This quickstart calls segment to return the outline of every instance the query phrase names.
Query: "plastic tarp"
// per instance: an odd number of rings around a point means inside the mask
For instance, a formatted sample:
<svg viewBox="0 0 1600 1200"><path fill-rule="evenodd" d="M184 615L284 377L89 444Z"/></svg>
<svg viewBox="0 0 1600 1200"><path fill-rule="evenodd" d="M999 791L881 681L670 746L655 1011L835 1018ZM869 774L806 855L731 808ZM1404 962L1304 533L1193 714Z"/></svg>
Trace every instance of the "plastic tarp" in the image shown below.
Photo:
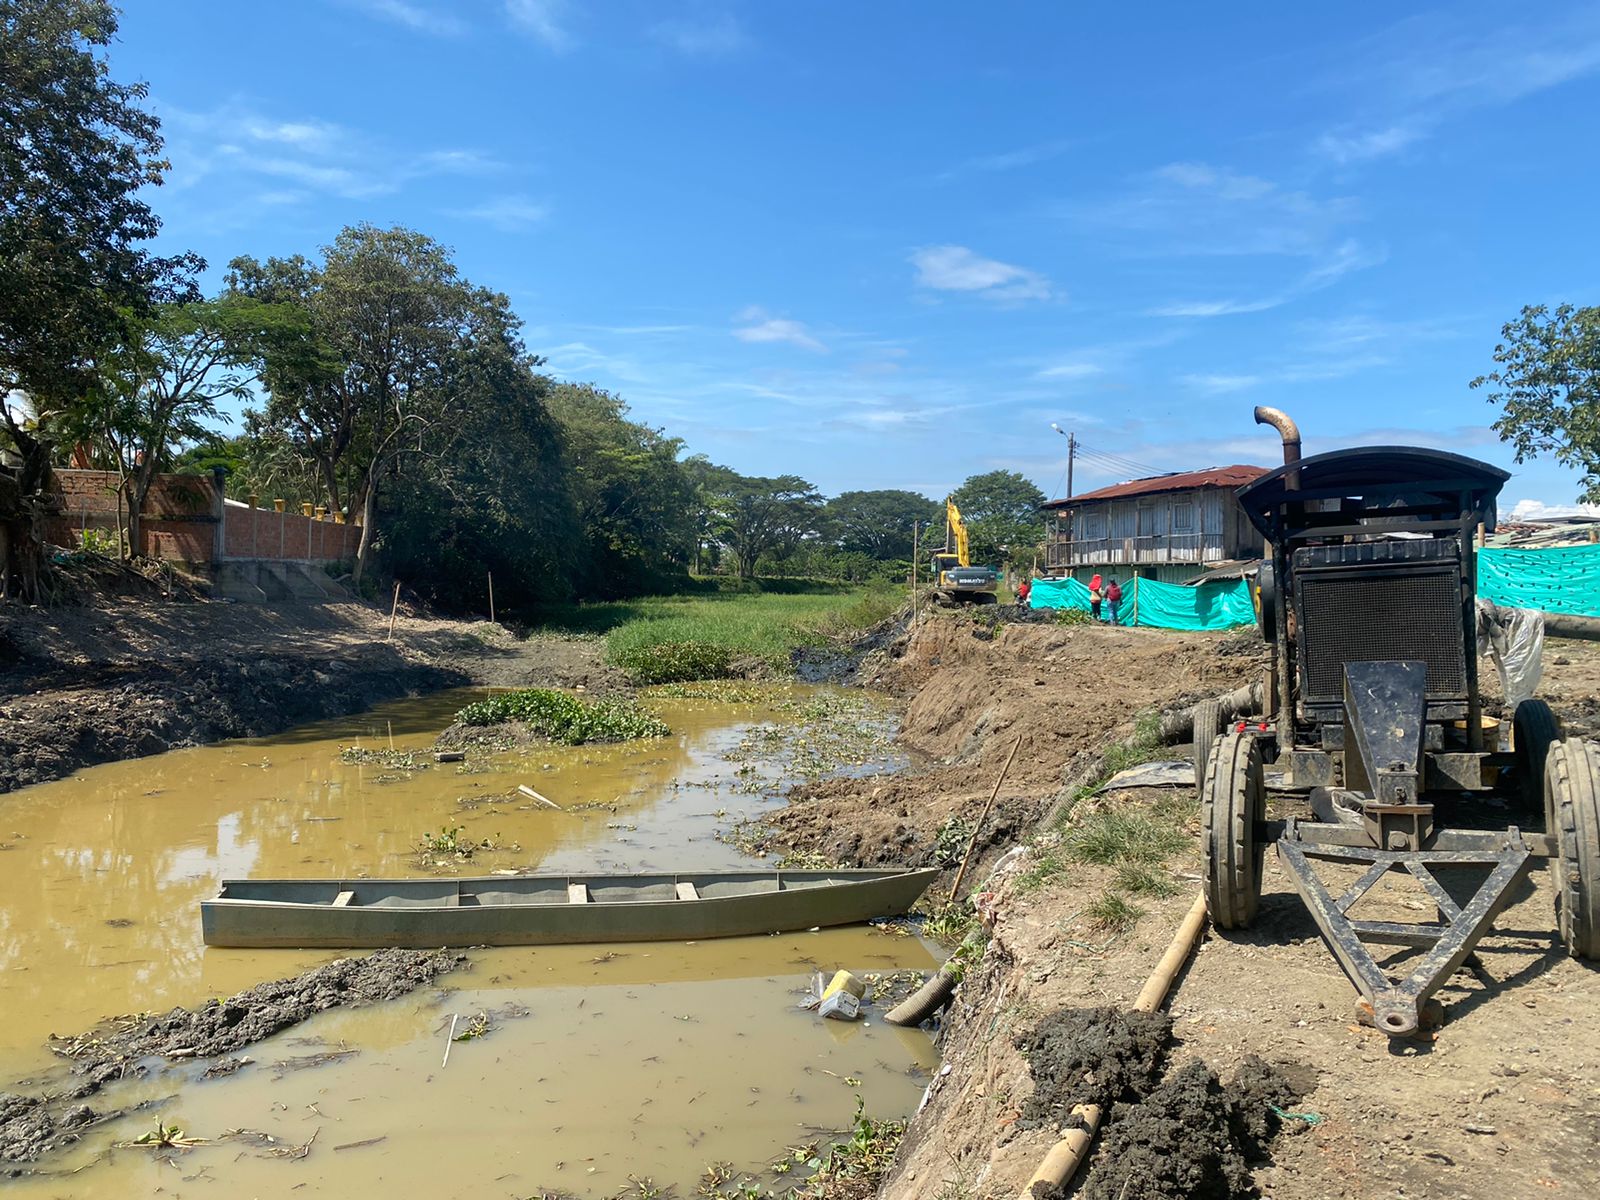
<svg viewBox="0 0 1600 1200"><path fill-rule="evenodd" d="M1582 546L1524 549L1490 547L1477 552L1478 594L1496 605L1581 616L1600 617L1600 543Z"/></svg>
<svg viewBox="0 0 1600 1200"><path fill-rule="evenodd" d="M1119 624L1182 630L1222 630L1256 623L1256 613L1247 580L1209 581L1193 587L1142 579L1123 582L1123 599L1119 608ZM1029 599L1031 608L1090 610L1088 587L1076 579L1034 579ZM1109 603L1102 603L1102 617L1109 619Z"/></svg>

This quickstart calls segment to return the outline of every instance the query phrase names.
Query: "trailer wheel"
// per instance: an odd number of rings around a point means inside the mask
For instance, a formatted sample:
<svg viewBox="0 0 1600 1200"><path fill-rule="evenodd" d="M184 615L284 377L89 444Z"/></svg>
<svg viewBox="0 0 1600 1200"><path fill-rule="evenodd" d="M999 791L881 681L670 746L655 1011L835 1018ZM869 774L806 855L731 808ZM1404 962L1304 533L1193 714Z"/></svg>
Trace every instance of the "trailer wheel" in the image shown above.
<svg viewBox="0 0 1600 1200"><path fill-rule="evenodd" d="M1193 709L1193 737L1194 743L1192 757L1195 769L1195 779L1197 788L1204 785L1207 765L1214 741L1224 730L1224 721L1221 703L1215 699L1206 699L1196 704Z"/></svg>
<svg viewBox="0 0 1600 1200"><path fill-rule="evenodd" d="M1257 827L1266 817L1262 752L1259 742L1252 734L1237 732L1221 735L1212 746L1201 793L1206 856L1206 895L1212 921L1218 929L1243 929L1253 922L1259 905L1265 848Z"/></svg>
<svg viewBox="0 0 1600 1200"><path fill-rule="evenodd" d="M1527 699L1518 704L1513 715L1513 736L1519 796L1524 809L1537 812L1544 802L1546 761L1551 747L1562 739L1560 723L1548 703L1541 699Z"/></svg>
<svg viewBox="0 0 1600 1200"><path fill-rule="evenodd" d="M1556 835L1558 853L1552 864L1559 933L1570 954L1581 959L1600 960L1600 750L1580 739L1574 738L1554 743L1546 763L1545 788L1547 831Z"/></svg>

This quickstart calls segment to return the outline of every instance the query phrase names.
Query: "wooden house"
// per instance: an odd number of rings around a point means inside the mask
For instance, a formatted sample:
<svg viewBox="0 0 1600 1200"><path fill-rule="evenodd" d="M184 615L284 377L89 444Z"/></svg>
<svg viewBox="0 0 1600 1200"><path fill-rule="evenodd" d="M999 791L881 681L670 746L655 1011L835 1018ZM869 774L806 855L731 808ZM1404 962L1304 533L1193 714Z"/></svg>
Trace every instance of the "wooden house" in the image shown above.
<svg viewBox="0 0 1600 1200"><path fill-rule="evenodd" d="M1234 498L1236 489L1266 473L1270 468L1247 465L1234 465L1137 479L1108 486L1074 497L1048 502L1044 507L1047 517L1053 516L1041 573L1054 578L1074 577L1086 582L1095 573L1126 580L1136 574L1144 578L1179 583L1235 565L1242 567L1261 557L1264 543Z"/></svg>

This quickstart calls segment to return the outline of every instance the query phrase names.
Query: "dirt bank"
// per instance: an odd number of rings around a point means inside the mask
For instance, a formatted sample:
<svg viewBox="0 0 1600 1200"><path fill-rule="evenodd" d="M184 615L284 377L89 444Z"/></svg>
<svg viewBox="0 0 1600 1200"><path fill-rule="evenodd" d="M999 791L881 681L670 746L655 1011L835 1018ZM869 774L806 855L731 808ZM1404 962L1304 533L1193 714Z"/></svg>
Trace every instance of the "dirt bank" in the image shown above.
<svg viewBox="0 0 1600 1200"><path fill-rule="evenodd" d="M83 1102L114 1082L149 1071L153 1062L193 1062L233 1053L325 1010L374 1003L402 996L465 964L466 956L454 953L382 950L367 957L340 959L293 978L267 982L193 1010L179 1008L155 1018L119 1018L78 1036L53 1039L51 1049L72 1063L70 1073L35 1094L0 1093L0 1163L24 1164L77 1140L87 1128L120 1115L116 1110L96 1110ZM224 1074L248 1064L233 1058L209 1067L210 1074Z"/></svg>
<svg viewBox="0 0 1600 1200"><path fill-rule="evenodd" d="M875 681L908 696L904 740L937 765L890 779L836 780L799 790L797 804L777 818L778 834L863 862L927 855L946 821L974 816L1014 738L1024 739L991 833L995 853L976 873L992 932L960 988L942 1033L945 1062L879 1196L890 1200L946 1195L982 1200L1013 1197L1058 1135L1059 1092L1040 1094L1023 1048L1042 1017L1058 1010L1130 1004L1191 902L1202 872L1197 813L1188 789L1113 790L1038 825L1068 782L1092 775L1109 742L1128 737L1138 709L1166 707L1248 681L1258 666L1250 647L1220 637L1064 626L1003 624L991 640L967 617L929 624L867 667ZM1594 1195L1600 1188L1594 1138L1600 1129L1600 1048L1587 1034L1600 1010L1600 971L1567 958L1554 941L1551 893L1545 870L1537 869L1466 967L1440 993L1447 1022L1433 1041L1395 1044L1354 1019L1354 992L1326 951L1285 874L1268 854L1260 920L1250 932L1208 937L1171 998L1172 1030L1160 1087L1113 1112L1094 1166L1068 1195L1183 1194L1183 1169L1230 1181L1224 1195L1257 1193L1286 1199ZM1547 650L1544 693L1581 730L1600 712L1600 647L1556 642ZM1169 828L1174 838L1129 876L1129 866L1082 861L1072 854L1074 831L1108 815ZM1252 1058L1265 1059L1298 1097L1265 1162L1253 1144L1266 1134L1236 1125L1262 1107L1234 1097L1263 1090L1250 1083ZM1164 1175L1139 1161L1140 1146L1189 1144L1199 1155ZM1013 841L1026 849L990 881L991 859ZM1108 913L1101 901L1117 887L1133 911ZM1189 1118L1201 1109L1215 1117L1197 1134ZM1411 952L1399 951L1388 966L1399 970Z"/></svg>
<svg viewBox="0 0 1600 1200"><path fill-rule="evenodd" d="M900 745L931 766L891 777L837 778L800 787L790 794L791 804L771 818L773 848L813 850L840 861L864 865L892 862L923 864L939 860L941 835L975 817L1015 741L1021 745L979 843L983 848L1000 848L1026 833L1073 786L1095 773L1107 743L1132 734L1136 715L1190 697L1223 693L1252 678L1259 665L1253 654L1218 654L1223 637L1049 622L998 622L986 615L936 614L883 647L860 666L859 682L907 698Z"/></svg>
<svg viewBox="0 0 1600 1200"><path fill-rule="evenodd" d="M65 775L81 767L230 738L271 734L305 722L357 712L380 702L452 686L580 686L597 693L622 687L621 676L602 662L598 641L544 636L526 640L488 622L455 622L402 613L388 641L389 614L356 602L276 607L136 593L47 609L0 606L0 793Z"/></svg>

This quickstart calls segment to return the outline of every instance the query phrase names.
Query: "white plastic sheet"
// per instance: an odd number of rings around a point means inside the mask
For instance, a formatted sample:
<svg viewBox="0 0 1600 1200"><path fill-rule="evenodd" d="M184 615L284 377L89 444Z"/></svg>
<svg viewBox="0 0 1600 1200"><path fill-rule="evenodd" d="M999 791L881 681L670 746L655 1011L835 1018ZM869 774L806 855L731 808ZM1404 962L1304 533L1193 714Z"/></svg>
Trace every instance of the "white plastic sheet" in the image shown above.
<svg viewBox="0 0 1600 1200"><path fill-rule="evenodd" d="M1478 603L1480 653L1491 655L1499 673L1508 712L1514 712L1516 704L1535 695L1542 677L1542 653L1544 637L1544 614L1536 610L1500 606L1479 598Z"/></svg>

